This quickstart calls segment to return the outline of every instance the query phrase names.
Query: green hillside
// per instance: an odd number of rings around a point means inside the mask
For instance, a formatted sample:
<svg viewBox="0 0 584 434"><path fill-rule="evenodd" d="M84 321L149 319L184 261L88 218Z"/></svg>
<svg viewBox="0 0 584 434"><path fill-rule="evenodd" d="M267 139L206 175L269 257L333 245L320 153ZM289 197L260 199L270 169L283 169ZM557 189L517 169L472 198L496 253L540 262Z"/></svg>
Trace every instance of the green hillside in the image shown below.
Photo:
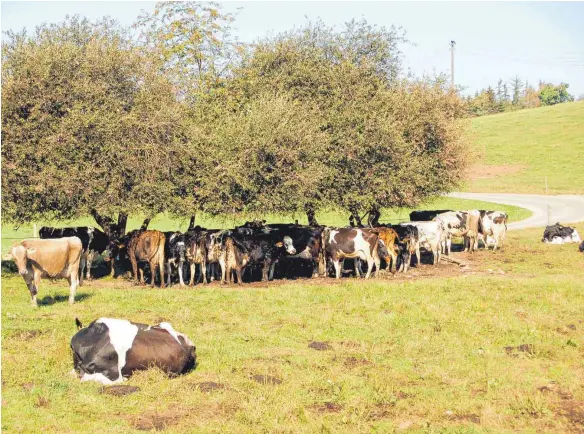
<svg viewBox="0 0 584 434"><path fill-rule="evenodd" d="M482 154L481 161L477 161L471 172L465 191L545 194L546 175L549 194L584 194L584 172L581 167L584 160L584 102L575 102L477 118L472 120L472 131L475 142Z"/></svg>

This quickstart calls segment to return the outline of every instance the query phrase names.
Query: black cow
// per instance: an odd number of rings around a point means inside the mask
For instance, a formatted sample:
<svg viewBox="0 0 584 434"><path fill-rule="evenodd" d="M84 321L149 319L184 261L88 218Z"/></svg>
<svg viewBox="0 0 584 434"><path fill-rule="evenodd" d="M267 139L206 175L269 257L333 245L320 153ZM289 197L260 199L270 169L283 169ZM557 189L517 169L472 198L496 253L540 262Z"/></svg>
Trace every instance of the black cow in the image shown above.
<svg viewBox="0 0 584 434"><path fill-rule="evenodd" d="M409 225L403 225L400 224L396 225L385 225L392 228L398 233L401 246L402 259L403 259L399 267L399 272L407 272L410 266L412 255L416 253L419 240L419 232L417 227Z"/></svg>
<svg viewBox="0 0 584 434"><path fill-rule="evenodd" d="M431 221L439 214L449 212L452 210L419 210L413 211L409 214L410 221Z"/></svg>
<svg viewBox="0 0 584 434"><path fill-rule="evenodd" d="M80 265L80 285L84 276L84 270L86 267L86 278L91 281L91 271L93 259L95 254L101 254L108 249L109 239L106 234L96 228L90 226L88 227L68 227L64 228L42 227L39 231L39 237L42 239L52 239L66 237L78 237L81 241L83 250Z"/></svg>
<svg viewBox="0 0 584 434"><path fill-rule="evenodd" d="M72 338L70 346L73 354L74 372L82 381L97 381L103 384L110 384L121 383L125 377L129 377L134 371L157 367L169 375L177 375L186 373L196 366L196 347L185 335L174 330L170 324L165 322L152 326L132 322L123 319L101 318L91 323L87 328L82 328L82 324L76 319L79 330Z"/></svg>
<svg viewBox="0 0 584 434"><path fill-rule="evenodd" d="M579 246L579 250L580 252L584 252L584 241L582 241L582 242Z"/></svg>
<svg viewBox="0 0 584 434"><path fill-rule="evenodd" d="M559 244L575 242L579 242L581 241L580 237L578 233L574 228L562 226L559 222L554 225L546 226L543 236L542 241L543 242L555 244Z"/></svg>
<svg viewBox="0 0 584 434"><path fill-rule="evenodd" d="M167 286L171 286L171 275L173 267L178 267L179 282L181 286L185 286L183 275L183 270L186 259L186 239L185 234L177 231L164 232L166 238L165 245L165 254L167 273Z"/></svg>

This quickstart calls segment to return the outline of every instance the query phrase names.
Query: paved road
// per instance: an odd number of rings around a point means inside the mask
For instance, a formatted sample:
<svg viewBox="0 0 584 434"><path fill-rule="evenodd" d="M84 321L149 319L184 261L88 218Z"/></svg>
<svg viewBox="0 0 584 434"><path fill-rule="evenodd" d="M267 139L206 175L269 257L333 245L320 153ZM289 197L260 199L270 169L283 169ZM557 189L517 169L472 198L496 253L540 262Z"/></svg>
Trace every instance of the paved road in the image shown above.
<svg viewBox="0 0 584 434"><path fill-rule="evenodd" d="M451 193L449 196L458 198L479 200L517 206L527 209L533 212L532 216L524 220L517 222L513 222L508 225L508 229L519 229L535 227L545 227L548 223L548 204L551 216L550 219L551 224L558 222L565 224L584 221L584 196L580 195L563 195L551 196L541 195L519 194L487 193Z"/></svg>

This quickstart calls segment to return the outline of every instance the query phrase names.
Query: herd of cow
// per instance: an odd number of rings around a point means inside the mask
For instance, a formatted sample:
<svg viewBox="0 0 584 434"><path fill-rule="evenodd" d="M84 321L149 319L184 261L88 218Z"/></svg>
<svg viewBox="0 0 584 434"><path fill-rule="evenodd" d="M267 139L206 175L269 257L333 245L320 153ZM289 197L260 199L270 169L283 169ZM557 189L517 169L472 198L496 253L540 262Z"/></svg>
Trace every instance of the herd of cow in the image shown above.
<svg viewBox="0 0 584 434"><path fill-rule="evenodd" d="M238 283L242 284L244 272L249 272L251 281L261 269L261 281L271 280L275 277L322 276L334 272L337 279L342 276L344 259L354 259L354 273L360 277L363 273L362 261L366 263L366 279L384 263L391 272L407 272L415 254L417 265L421 263L421 247L432 253L434 266L438 263L442 254L450 255L453 236L463 236L465 251L473 252L481 239L486 247L500 248L506 233L507 214L503 212L478 210L466 211L437 210L433 211L415 211L410 214L411 221L396 225L376 223L374 227L342 227L308 226L296 224L267 224L263 221L253 221L230 230L208 229L196 226L183 233L141 229L132 231L120 238L112 239L98 229L91 227L56 228L44 227L39 231L40 239L28 239L12 247L11 254L30 291L32 304L37 305L36 297L41 277L68 278L70 285L69 303L73 303L76 290L84 278L91 279L92 262L96 255L105 253L104 261L111 263L112 275L129 261L135 282L145 284L144 264L149 264L150 283L153 287L158 273L160 285L171 284L174 273L178 272L178 282L184 286L186 280L185 265L189 265L189 285L220 279L223 283L232 282L235 274Z"/></svg>
<svg viewBox="0 0 584 434"><path fill-rule="evenodd" d="M25 240L11 248L11 254L31 293L34 306L41 277L68 278L71 286L69 302L73 303L77 285L85 278L91 278L92 260L95 254L107 252L105 259L112 264L112 274L125 258L131 262L134 279L144 283L144 269L138 266L144 262L150 265L152 286L158 269L163 287L166 267L167 282L170 286L173 269L177 269L180 284L185 285L183 265L190 264L190 285L194 284L197 264L199 268L198 278L205 282L214 278L218 270L222 282L231 281L234 272L240 284L244 270L260 266L262 281L274 278L276 264L285 263L280 273L296 275L303 270L312 275L329 275L328 264L332 265L336 277L341 278L343 259L352 258L356 275L362 275L361 261L367 262L366 277L370 277L373 269L380 270L382 261L386 262L389 270L407 272L414 253L420 265L420 249L424 248L432 253L434 266L440 261L441 254L450 255L453 236L463 237L465 250L473 253L481 239L486 247L500 248L506 234L507 214L496 211L415 211L410 214L410 222L393 225L376 224L372 227L348 227L338 228L292 224L267 224L263 221L250 222L230 230L217 230L192 227L185 233L148 230L144 227L112 241L102 232L92 227L58 228L43 227L39 234L41 239ZM99 318L84 328L77 318L78 331L71 340L74 369L72 373L83 381L97 381L103 384L119 383L136 371L156 366L169 375L185 374L196 366L196 348L186 335L178 332L167 322L152 326L132 322L125 319ZM554 244L581 241L575 228L564 227L558 224L546 227L542 241Z"/></svg>

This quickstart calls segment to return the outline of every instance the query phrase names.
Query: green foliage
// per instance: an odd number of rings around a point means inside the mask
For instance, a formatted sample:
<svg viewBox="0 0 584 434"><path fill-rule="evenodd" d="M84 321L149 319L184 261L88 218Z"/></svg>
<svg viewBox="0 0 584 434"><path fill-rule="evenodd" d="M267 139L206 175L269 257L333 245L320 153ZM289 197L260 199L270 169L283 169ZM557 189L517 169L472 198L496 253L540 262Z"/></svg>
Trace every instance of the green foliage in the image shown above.
<svg viewBox="0 0 584 434"><path fill-rule="evenodd" d="M574 101L574 97L568 93L567 88L570 86L566 83L562 83L556 86L550 83L547 83L540 87L539 98L543 106L549 105L553 105L561 103Z"/></svg>
<svg viewBox="0 0 584 434"><path fill-rule="evenodd" d="M74 17L59 25L41 26L32 38L22 34L8 34L2 50L2 178L2 211L6 219L19 223L40 218L70 218L86 215L93 209L103 215L112 215L121 210L154 214L165 209L173 197L184 188L179 173L182 157L189 154L180 128L182 111L175 98L171 83L159 73L156 61L137 51L116 24L108 21L93 23Z"/></svg>

